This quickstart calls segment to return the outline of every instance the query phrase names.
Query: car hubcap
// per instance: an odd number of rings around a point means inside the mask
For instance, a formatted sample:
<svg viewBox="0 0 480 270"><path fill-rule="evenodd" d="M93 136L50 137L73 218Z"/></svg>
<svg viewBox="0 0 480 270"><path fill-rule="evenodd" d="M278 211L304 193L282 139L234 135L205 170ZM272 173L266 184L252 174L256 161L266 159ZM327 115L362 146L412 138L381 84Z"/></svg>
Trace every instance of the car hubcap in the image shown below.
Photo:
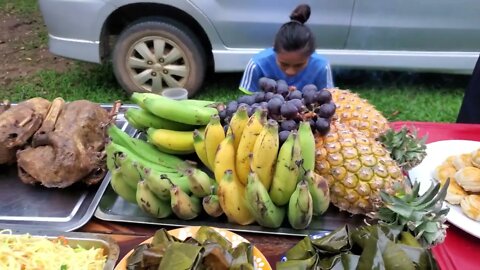
<svg viewBox="0 0 480 270"><path fill-rule="evenodd" d="M137 86L143 88L145 91L159 93L165 88L178 87L184 87L189 71L189 64L182 49L174 42L168 39L160 37L154 37L152 36L141 39L130 48L127 61L128 69L131 77Z"/></svg>

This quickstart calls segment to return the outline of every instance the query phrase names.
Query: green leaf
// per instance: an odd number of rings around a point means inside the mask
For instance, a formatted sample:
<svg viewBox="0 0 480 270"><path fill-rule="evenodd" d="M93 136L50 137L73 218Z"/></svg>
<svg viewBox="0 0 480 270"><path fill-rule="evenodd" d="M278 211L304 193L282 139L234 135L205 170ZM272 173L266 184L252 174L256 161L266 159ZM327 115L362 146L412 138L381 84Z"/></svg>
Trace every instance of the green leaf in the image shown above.
<svg viewBox="0 0 480 270"><path fill-rule="evenodd" d="M311 257L316 254L316 251L312 244L311 238L307 236L307 237L300 241L286 253L286 256L289 261L292 260L302 260L307 259Z"/></svg>
<svg viewBox="0 0 480 270"><path fill-rule="evenodd" d="M346 251L351 248L351 241L348 228L347 226L342 226L342 227L319 239L312 240L312 243L320 253L336 253Z"/></svg>

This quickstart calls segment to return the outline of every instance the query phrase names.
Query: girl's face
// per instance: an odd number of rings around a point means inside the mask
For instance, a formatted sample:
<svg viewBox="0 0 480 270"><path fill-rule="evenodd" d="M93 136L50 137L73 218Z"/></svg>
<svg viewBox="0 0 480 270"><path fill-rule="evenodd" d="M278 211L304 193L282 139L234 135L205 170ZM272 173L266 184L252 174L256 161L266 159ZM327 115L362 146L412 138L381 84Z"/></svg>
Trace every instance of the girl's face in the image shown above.
<svg viewBox="0 0 480 270"><path fill-rule="evenodd" d="M307 65L309 60L309 56L306 56L302 51L298 51L288 52L283 51L276 54L276 60L277 64L284 73L289 77L294 76L304 69Z"/></svg>

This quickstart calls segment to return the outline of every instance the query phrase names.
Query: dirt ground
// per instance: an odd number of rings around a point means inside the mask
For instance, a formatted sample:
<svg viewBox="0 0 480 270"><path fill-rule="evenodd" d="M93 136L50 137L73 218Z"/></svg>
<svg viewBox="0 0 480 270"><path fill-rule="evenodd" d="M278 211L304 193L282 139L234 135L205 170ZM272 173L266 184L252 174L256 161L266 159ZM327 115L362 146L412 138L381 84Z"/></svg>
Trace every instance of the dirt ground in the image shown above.
<svg viewBox="0 0 480 270"><path fill-rule="evenodd" d="M40 70L45 69L60 71L64 71L71 65L73 61L52 55L48 50L46 41L42 41L42 33L45 38L46 29L43 21L40 16L36 16L24 18L17 15L0 11L0 88L7 86L13 82L20 79L33 74Z"/></svg>

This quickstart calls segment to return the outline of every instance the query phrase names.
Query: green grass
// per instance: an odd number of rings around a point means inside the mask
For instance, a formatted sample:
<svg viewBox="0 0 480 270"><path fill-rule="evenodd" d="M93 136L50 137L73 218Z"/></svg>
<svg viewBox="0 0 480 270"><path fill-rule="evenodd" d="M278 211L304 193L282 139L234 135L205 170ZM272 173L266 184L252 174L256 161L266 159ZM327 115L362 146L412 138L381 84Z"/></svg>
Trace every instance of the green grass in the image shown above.
<svg viewBox="0 0 480 270"><path fill-rule="evenodd" d="M30 15L30 14L38 12L38 5L36 0L0 0L0 10L6 11L8 13L12 13L26 15Z"/></svg>
<svg viewBox="0 0 480 270"><path fill-rule="evenodd" d="M367 99L381 111L390 121L401 120L447 122L454 122L460 106L464 90L468 82L468 76L395 73L391 72L363 72L361 79L344 78L344 76L336 76L336 82L338 87L351 90L360 94L360 96ZM68 71L60 73L49 70L42 71L33 76L17 82L2 92L2 99L8 98L13 101L18 101L32 97L39 96L51 99L61 95L65 100L87 99L97 102L112 102L117 99L129 103L129 98L116 82L110 67L105 66L77 63ZM226 102L237 98L242 94L237 88L241 77L241 73L231 73L227 74L214 74L207 77L204 87L194 98Z"/></svg>
<svg viewBox="0 0 480 270"><path fill-rule="evenodd" d="M450 122L455 121L463 96L463 92L467 85L469 76L391 72L346 71L342 70L335 76L336 85L341 88L348 89L358 93L372 103L391 121L400 120ZM112 102L119 99L129 103L128 97L116 82L110 67L77 62L67 71L61 73L46 69L26 78L21 79L0 90L0 98L16 102L32 97L39 96L51 99L61 95L65 100L87 99L97 102ZM237 89L241 76L240 72L226 74L212 74L208 76L202 90L194 98L213 100L226 102L238 98L242 93ZM40 16L37 1L31 0L0 0L0 11L16 14L20 16ZM32 41L32 46L46 46L46 34L40 28L38 41Z"/></svg>

